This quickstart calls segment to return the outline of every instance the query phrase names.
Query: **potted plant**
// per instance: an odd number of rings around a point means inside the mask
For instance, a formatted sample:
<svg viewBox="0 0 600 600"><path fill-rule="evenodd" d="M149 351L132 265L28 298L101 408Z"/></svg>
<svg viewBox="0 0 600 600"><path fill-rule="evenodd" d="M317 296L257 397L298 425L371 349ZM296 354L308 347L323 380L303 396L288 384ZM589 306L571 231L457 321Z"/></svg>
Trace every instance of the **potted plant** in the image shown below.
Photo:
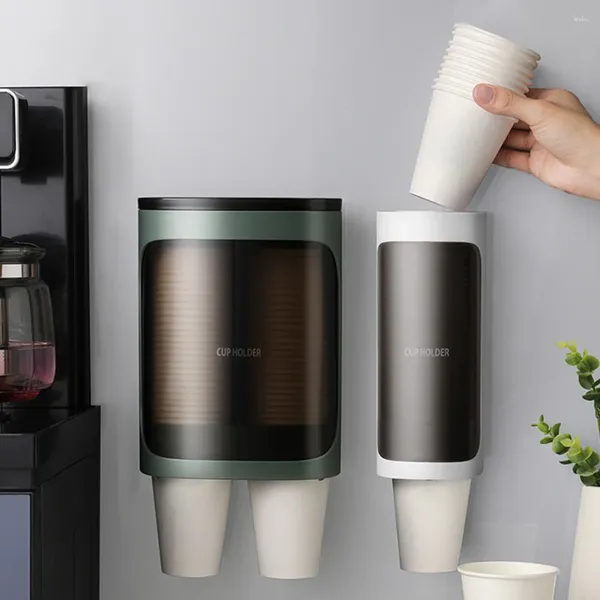
<svg viewBox="0 0 600 600"><path fill-rule="evenodd" d="M549 446L561 458L560 463L571 468L583 483L574 549L569 592L569 600L587 600L600 598L600 570L597 565L597 558L600 554L600 454L590 446L584 446L579 437L566 433L561 433L561 423L551 425L547 423L543 415L531 426L538 429L543 435L540 443ZM594 414L600 431L600 378L596 373L600 367L600 360L585 350L580 354L574 341L557 343L559 347L568 350L564 361L575 370L579 384L584 391L582 398L594 406Z"/></svg>

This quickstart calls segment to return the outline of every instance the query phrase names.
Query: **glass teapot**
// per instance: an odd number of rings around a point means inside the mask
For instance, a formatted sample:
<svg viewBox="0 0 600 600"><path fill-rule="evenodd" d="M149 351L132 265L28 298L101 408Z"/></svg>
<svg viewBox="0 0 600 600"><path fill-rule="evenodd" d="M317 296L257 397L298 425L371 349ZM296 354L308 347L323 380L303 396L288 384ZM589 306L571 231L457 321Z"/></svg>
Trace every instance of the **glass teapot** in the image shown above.
<svg viewBox="0 0 600 600"><path fill-rule="evenodd" d="M45 250L31 243L18 242L9 238L0 237L0 403L32 400L44 389L52 384L55 374L55 354L53 321L51 299L48 287L40 278L40 261L45 254Z"/></svg>

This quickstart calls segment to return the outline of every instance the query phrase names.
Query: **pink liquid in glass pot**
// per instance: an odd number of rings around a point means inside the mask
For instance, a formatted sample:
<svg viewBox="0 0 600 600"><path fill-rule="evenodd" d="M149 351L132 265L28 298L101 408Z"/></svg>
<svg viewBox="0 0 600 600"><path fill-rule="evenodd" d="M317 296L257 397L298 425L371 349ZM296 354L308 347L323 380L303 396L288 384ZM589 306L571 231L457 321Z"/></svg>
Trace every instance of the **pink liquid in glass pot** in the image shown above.
<svg viewBox="0 0 600 600"><path fill-rule="evenodd" d="M26 401L35 399L41 391L51 385L55 376L55 349L53 344L43 342L31 343L11 343L9 347L0 348L0 403Z"/></svg>

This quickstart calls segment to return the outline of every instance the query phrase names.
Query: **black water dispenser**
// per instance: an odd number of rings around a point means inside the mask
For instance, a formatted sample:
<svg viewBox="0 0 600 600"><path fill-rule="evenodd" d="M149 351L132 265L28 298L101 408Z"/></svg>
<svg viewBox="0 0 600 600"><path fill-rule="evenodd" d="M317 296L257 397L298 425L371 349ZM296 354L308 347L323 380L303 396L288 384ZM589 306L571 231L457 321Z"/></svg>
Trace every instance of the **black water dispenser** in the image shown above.
<svg viewBox="0 0 600 600"><path fill-rule="evenodd" d="M99 591L100 409L90 403L90 372L89 319L87 91L81 87L55 88L0 88L0 336L0 599L5 600L98 600Z"/></svg>

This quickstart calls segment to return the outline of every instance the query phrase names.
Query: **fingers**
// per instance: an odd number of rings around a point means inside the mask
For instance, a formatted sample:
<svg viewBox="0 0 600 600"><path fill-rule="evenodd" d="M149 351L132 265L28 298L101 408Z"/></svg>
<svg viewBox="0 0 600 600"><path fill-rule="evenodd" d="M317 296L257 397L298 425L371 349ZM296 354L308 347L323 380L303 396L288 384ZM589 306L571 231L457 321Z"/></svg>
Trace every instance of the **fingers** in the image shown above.
<svg viewBox="0 0 600 600"><path fill-rule="evenodd" d="M539 99L544 97L548 94L549 90L546 88L530 88L529 92L527 93L527 97L535 99Z"/></svg>
<svg viewBox="0 0 600 600"><path fill-rule="evenodd" d="M510 116L526 123L531 127L536 126L548 117L548 113L552 111L552 105L544 100L520 96L508 89L497 86L491 86L487 84L478 84L473 91L473 99L480 106L491 113L506 116Z"/></svg>
<svg viewBox="0 0 600 600"><path fill-rule="evenodd" d="M543 98L547 95L550 90L546 88L531 88L527 94L528 98L537 99ZM529 130L530 126L525 122L520 120L514 125L513 129L525 130Z"/></svg>
<svg viewBox="0 0 600 600"><path fill-rule="evenodd" d="M578 112L588 113L585 107L577 96L569 90L557 88L550 88L548 89L532 89L528 95L533 98L542 98L560 107L569 108Z"/></svg>
<svg viewBox="0 0 600 600"><path fill-rule="evenodd" d="M530 130L525 131L523 130L513 129L508 135L504 143L504 147L515 150L524 151L530 151L535 141L535 138Z"/></svg>
<svg viewBox="0 0 600 600"><path fill-rule="evenodd" d="M531 173L530 165L529 163L530 155L528 152L524 152L503 148L499 152L494 161L497 165L522 171L527 173Z"/></svg>
<svg viewBox="0 0 600 600"><path fill-rule="evenodd" d="M523 121L519 120L513 127L513 129L520 130L530 130L530 126L526 123Z"/></svg>

